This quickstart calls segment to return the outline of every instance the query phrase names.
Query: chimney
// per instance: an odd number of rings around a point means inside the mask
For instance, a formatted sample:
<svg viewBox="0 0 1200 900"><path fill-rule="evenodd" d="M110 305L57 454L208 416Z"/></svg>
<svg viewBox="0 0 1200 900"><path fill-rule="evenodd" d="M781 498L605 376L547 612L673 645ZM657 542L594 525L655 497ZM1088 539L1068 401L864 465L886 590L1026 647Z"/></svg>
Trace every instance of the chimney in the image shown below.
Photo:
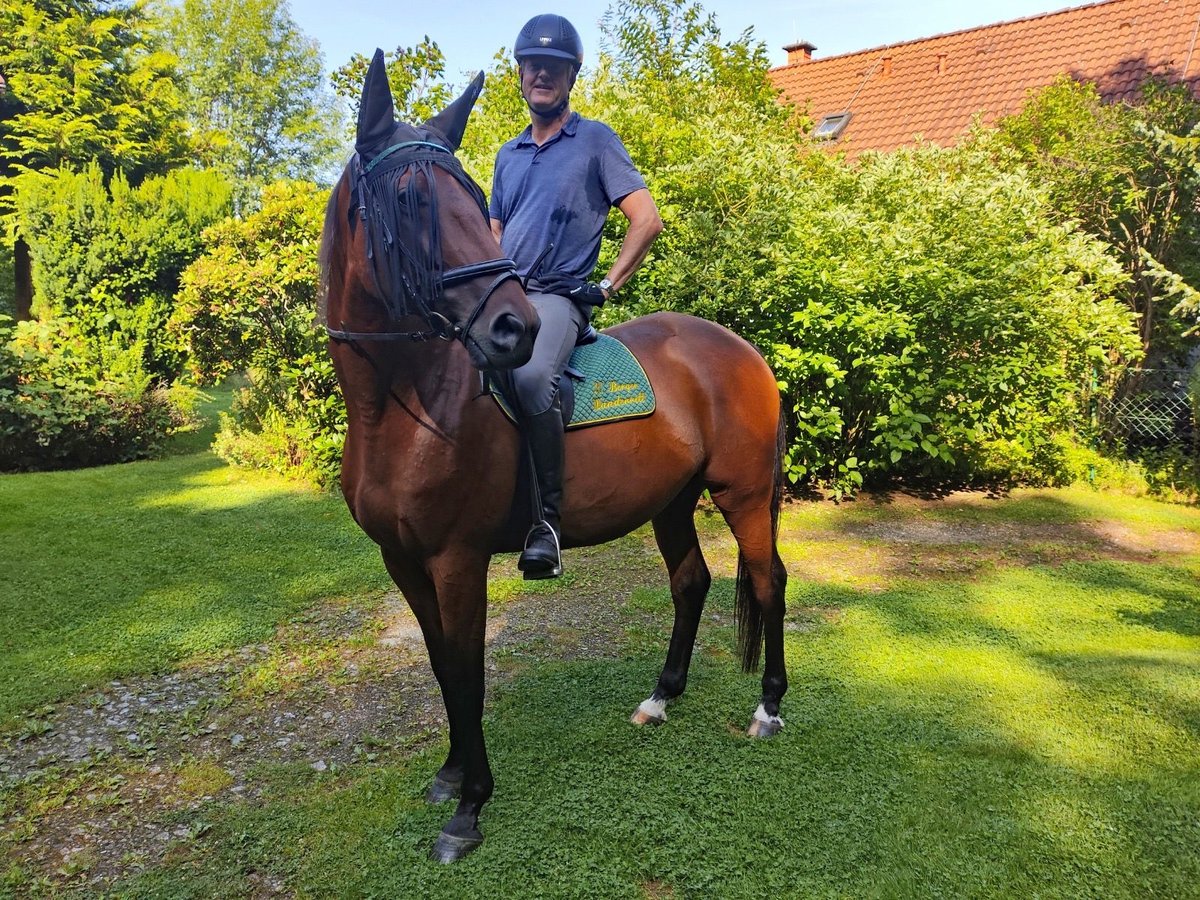
<svg viewBox="0 0 1200 900"><path fill-rule="evenodd" d="M818 48L807 42L797 42L783 48L787 53L787 65L792 65L810 61L812 58L812 52Z"/></svg>
<svg viewBox="0 0 1200 900"><path fill-rule="evenodd" d="M882 58L880 71L882 76L886 77L892 75L892 58L890 55Z"/></svg>

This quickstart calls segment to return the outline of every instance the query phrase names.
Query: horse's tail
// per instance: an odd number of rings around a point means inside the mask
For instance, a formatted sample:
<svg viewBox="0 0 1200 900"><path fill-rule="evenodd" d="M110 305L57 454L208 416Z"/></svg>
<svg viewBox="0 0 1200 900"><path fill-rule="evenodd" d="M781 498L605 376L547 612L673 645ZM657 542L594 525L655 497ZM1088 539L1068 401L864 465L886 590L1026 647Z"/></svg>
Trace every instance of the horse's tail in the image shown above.
<svg viewBox="0 0 1200 900"><path fill-rule="evenodd" d="M752 580L743 554L739 548L735 592L735 604L738 627L737 634L738 649L741 656L743 672L755 672L758 667L762 648L764 627L761 607L754 595ZM785 421L781 411L777 428L776 449L774 465L774 479L770 508L771 526L772 578L775 578L777 536L780 510L784 489L783 459L786 447Z"/></svg>

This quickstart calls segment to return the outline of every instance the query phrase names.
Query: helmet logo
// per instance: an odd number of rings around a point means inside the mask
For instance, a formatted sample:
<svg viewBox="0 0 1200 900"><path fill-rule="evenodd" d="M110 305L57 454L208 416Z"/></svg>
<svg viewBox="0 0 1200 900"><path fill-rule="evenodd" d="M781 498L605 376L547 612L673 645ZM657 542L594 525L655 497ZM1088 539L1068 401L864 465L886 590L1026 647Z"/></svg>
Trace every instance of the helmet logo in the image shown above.
<svg viewBox="0 0 1200 900"><path fill-rule="evenodd" d="M544 36L539 38L539 41L544 47L552 42L552 38L548 36Z"/></svg>

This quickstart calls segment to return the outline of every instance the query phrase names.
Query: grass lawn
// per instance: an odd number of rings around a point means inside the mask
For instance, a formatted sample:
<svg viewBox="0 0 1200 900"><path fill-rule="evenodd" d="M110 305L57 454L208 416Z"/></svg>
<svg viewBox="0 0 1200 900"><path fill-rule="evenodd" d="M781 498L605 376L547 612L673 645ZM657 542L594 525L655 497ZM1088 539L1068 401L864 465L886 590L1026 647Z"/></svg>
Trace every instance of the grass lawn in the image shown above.
<svg viewBox="0 0 1200 900"><path fill-rule="evenodd" d="M732 545L717 518L700 517L715 580L687 692L661 729L635 729L626 719L655 683L670 627L670 601L648 532L572 556L560 582L525 587L507 559L494 566L487 734L498 791L484 813L484 847L450 869L425 859L449 809L424 805L422 795L446 748L420 646L407 641L374 548L354 527L341 502L273 477L230 469L201 449L162 460L70 473L0 476L0 519L10 560L0 603L0 717L13 765L93 709L110 710L114 680L145 698L180 678L213 687L191 717L83 760L58 760L0 784L0 886L19 896L73 892L138 897L271 896L504 897L1100 897L1200 897L1200 510L1085 490L1021 491L1000 500L965 494L934 502L900 496L840 504L795 504L784 512L781 542L789 573L787 728L773 742L752 742L742 735L758 697L757 677L738 673L733 656ZM167 836L158 842L134 838L147 829Z"/></svg>
<svg viewBox="0 0 1200 900"><path fill-rule="evenodd" d="M209 452L175 453L165 459L57 473L0 475L0 531L4 536L6 565L0 609L0 729L11 728L18 717L39 704L55 701L119 676L169 671L191 657L213 654L270 637L277 622L323 598L380 589L388 582L374 548L360 533L339 500L273 477L229 468ZM185 449L199 443L196 434L180 439Z"/></svg>

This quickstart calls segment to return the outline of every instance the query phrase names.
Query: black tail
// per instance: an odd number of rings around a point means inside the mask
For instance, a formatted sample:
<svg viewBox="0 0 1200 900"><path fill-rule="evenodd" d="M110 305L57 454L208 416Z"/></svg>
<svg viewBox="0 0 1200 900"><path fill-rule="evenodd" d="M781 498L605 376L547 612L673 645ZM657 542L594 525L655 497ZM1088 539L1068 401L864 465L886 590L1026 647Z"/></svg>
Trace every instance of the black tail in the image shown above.
<svg viewBox="0 0 1200 900"><path fill-rule="evenodd" d="M750 575L743 556L739 549L735 590L735 606L738 625L737 638L739 652L741 656L743 671L752 673L758 669L763 641L763 623L761 607L755 599ZM784 418L781 412L777 432L777 439L775 463L775 477L770 508L772 547L776 546L780 510L784 488L783 458L786 447L786 438Z"/></svg>

